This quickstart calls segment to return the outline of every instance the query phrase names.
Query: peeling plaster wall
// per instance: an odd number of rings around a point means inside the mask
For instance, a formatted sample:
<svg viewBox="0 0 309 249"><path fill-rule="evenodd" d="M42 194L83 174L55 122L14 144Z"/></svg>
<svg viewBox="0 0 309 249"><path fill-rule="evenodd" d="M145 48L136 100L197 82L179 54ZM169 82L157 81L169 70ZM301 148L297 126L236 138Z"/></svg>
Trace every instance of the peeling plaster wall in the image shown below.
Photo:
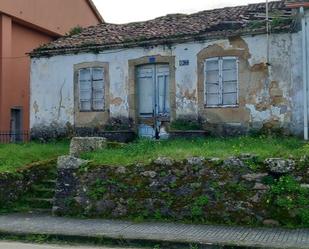
<svg viewBox="0 0 309 249"><path fill-rule="evenodd" d="M255 101L246 105L250 110L250 121L252 125L256 124L258 128L261 127L261 123L272 128L272 125L282 127L288 129L294 134L301 134L303 125L303 113L302 66L301 33L294 33L292 34L282 34L272 35L270 39L270 53L269 60L271 65L269 68L268 75L260 85L259 89L255 92ZM261 46L262 42L258 42L254 43L248 42L251 57L249 61L252 67L261 61L265 60L266 50Z"/></svg>
<svg viewBox="0 0 309 249"><path fill-rule="evenodd" d="M110 116L128 116L129 111L128 102L128 60L154 54L171 55L171 50L166 47L158 47L160 48L149 49L137 48L139 49L108 51L103 54L83 54L64 56L58 56L47 58L32 59L31 68L31 115L30 119L31 127L56 123L60 125L64 125L68 122L74 126L74 65L81 63L97 61L101 62L105 62L109 64L110 95Z"/></svg>
<svg viewBox="0 0 309 249"><path fill-rule="evenodd" d="M31 73L31 127L55 123L62 125L69 123L74 125L73 69L76 64L96 61L109 63L110 93L109 108L111 117L123 116L129 117L129 70L128 61L147 56L159 55L164 56L175 56L176 106L176 117L202 115L209 123L220 123L237 124L250 128L261 128L265 125L271 127L283 127L289 129L296 134L300 133L302 129L302 100L301 55L301 37L299 33L292 34L275 34L270 37L270 61L271 65L268 69L265 65L267 50L266 35L242 37L203 42L193 42L174 45L170 47L162 46L151 48L136 48L106 51L99 54L83 54L59 56L48 58L32 58ZM218 108L201 110L198 96L198 63L197 56L203 49L207 49L215 45L223 51L238 51L243 54L242 65L240 69L241 78L240 79L239 106L234 108ZM188 60L190 65L180 66L179 60Z"/></svg>
<svg viewBox="0 0 309 249"><path fill-rule="evenodd" d="M299 68L295 68L294 73L291 69L292 57L291 53L293 44L292 35L288 34L283 34L279 35L272 35L270 39L270 53L269 58L270 66L264 76L260 77L254 75L258 72L252 73L260 82L250 82L253 84L257 84L255 90L248 93L253 99L246 104L246 106L250 111L250 122L258 128L262 127L262 124L267 124L269 128L278 127L290 128L292 121L292 98L291 94L292 86L292 76L301 73ZM255 44L247 42L251 56L249 60L249 63L252 69L262 61L266 61L266 53L265 48L261 47L262 42L256 40ZM300 55L296 50L294 56L299 58Z"/></svg>
<svg viewBox="0 0 309 249"><path fill-rule="evenodd" d="M302 66L302 53L301 49L302 45L301 40L301 34L299 33L293 35L292 38L291 54L290 63L290 69L292 73L291 76L290 97L291 105L291 130L296 134L301 134L303 131L303 124L304 120L303 113L303 102L304 94L303 89Z"/></svg>

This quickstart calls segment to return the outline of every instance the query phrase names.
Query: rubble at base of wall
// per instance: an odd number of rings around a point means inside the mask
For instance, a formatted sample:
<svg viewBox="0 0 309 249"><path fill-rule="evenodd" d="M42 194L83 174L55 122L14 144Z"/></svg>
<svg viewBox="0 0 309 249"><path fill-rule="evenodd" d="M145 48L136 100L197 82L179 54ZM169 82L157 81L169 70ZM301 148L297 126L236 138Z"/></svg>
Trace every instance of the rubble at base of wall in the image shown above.
<svg viewBox="0 0 309 249"><path fill-rule="evenodd" d="M48 142L49 140L53 140L66 138L71 137L74 132L74 130L72 126L68 123L65 125L57 124L56 122L49 125L43 125L45 124L38 125L32 128L31 129L31 139L34 140L38 140L42 142Z"/></svg>
<svg viewBox="0 0 309 249"><path fill-rule="evenodd" d="M112 141L126 143L133 141L136 137L136 133L135 132L131 130L115 131L106 131L94 128L88 128L84 127L86 128L75 128L75 136L85 137L89 136L102 137L106 138L108 141Z"/></svg>
<svg viewBox="0 0 309 249"><path fill-rule="evenodd" d="M134 131L127 130L121 131L106 131L96 128L89 128L73 127L69 124L65 125L65 126L54 123L56 124L48 125L50 126L40 125L35 127L31 129L31 140L38 140L43 142L47 142L51 140L59 139L77 137L75 136L82 137L101 137L105 138L110 141L121 142L125 143L133 141L137 137Z"/></svg>
<svg viewBox="0 0 309 249"><path fill-rule="evenodd" d="M242 124L228 124L222 123L218 124L206 123L204 126L204 128L208 134L213 135L211 136L229 137L245 135L249 134L252 129Z"/></svg>
<svg viewBox="0 0 309 249"><path fill-rule="evenodd" d="M57 139L77 137L103 137L110 141L126 143L131 142L137 138L136 132L132 130L124 130L106 131L98 128L80 127L74 127L68 123L65 126L54 123L48 126L42 125L37 126L31 129L31 140L38 140L44 142ZM177 131L171 130L169 138L197 138L210 136L229 137L256 134L279 135L283 136L292 134L289 128L263 126L259 129L250 127L242 124L233 124L223 123L219 124L203 123L203 130L191 131L187 130ZM300 135L299 133L294 135Z"/></svg>

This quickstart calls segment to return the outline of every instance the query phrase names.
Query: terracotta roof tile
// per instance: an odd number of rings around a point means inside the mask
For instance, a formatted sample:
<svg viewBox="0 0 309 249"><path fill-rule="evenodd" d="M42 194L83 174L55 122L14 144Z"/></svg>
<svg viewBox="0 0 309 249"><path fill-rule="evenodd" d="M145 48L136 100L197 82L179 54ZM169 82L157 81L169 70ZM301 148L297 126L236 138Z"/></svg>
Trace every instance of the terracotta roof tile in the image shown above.
<svg viewBox="0 0 309 249"><path fill-rule="evenodd" d="M193 39L202 36L206 37L231 35L246 32L246 33L265 32L265 3L257 3L244 6L230 7L203 11L189 15L183 14L174 14L161 17L148 21L123 24L115 24L105 23L86 28L79 34L71 36L66 36L37 49L32 52L31 56L36 56L49 55L63 53L74 53L91 49L103 49L144 45L152 42L158 44L170 41L176 42L179 39ZM287 8L283 1L275 1L269 3L270 16L278 19L273 30L286 30L290 28L292 13L291 9Z"/></svg>

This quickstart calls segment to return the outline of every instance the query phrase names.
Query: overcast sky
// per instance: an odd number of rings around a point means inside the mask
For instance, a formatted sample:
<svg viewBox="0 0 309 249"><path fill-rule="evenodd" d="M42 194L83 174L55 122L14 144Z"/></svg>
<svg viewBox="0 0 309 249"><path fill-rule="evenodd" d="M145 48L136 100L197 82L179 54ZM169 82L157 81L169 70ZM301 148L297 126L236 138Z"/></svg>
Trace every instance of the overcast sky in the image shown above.
<svg viewBox="0 0 309 249"><path fill-rule="evenodd" d="M249 4L247 3L265 2L265 0L196 0L127 0L93 0L106 22L115 23L124 23L152 19L156 17L168 14L175 13L191 13L209 9L231 6Z"/></svg>

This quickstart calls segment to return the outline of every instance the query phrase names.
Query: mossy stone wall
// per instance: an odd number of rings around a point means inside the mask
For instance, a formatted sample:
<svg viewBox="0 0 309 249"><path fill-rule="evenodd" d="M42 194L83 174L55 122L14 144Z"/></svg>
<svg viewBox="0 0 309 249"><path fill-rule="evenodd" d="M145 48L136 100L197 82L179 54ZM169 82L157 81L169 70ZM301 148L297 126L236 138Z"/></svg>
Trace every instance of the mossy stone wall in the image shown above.
<svg viewBox="0 0 309 249"><path fill-rule="evenodd" d="M65 215L108 218L127 219L139 221L144 220L161 220L182 222L251 225L276 225L309 227L309 221L309 172L306 160L301 162L293 162L289 160L268 160L272 165L259 161L255 156L245 155L241 157L233 157L223 161L216 158L206 159L197 157L178 162L167 158L160 158L147 165L137 164L125 167L103 166L88 164L76 169L58 169L58 179L54 210L55 214ZM274 172L274 166L277 162L281 164L280 172ZM288 172L283 172L285 166Z"/></svg>

